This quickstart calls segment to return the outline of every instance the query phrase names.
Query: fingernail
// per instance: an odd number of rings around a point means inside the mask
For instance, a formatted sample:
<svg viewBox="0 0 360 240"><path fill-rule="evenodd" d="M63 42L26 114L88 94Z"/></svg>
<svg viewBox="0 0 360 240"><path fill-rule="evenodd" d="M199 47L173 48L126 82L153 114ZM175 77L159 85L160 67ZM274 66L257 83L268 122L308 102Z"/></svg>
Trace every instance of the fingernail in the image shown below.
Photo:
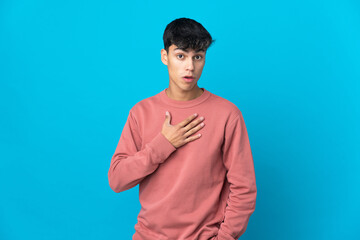
<svg viewBox="0 0 360 240"><path fill-rule="evenodd" d="M199 114L195 113L194 116L197 116Z"/></svg>

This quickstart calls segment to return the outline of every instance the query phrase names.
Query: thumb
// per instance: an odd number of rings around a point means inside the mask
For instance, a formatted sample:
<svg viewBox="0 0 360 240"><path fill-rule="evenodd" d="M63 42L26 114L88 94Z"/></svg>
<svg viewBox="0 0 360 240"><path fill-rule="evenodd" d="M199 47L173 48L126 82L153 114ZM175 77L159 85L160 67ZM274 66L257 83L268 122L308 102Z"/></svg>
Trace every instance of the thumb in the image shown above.
<svg viewBox="0 0 360 240"><path fill-rule="evenodd" d="M171 125L170 121L171 123L171 116L169 112L167 110L165 114L166 115L165 120L166 123L170 125Z"/></svg>

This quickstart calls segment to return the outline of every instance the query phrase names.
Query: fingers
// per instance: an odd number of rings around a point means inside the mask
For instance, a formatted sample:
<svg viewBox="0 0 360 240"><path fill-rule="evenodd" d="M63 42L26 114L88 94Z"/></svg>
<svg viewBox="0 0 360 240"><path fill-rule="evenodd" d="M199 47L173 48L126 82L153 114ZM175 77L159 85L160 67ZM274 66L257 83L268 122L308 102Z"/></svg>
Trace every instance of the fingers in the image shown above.
<svg viewBox="0 0 360 240"><path fill-rule="evenodd" d="M195 126L199 125L203 126L204 124L205 123L201 123L204 119L204 117L200 117L200 118L193 121L184 127L184 130L187 131L192 130L190 129L197 127Z"/></svg>
<svg viewBox="0 0 360 240"><path fill-rule="evenodd" d="M165 118L165 122L169 125L171 125L171 117L170 112L166 111L165 116L166 114Z"/></svg>
<svg viewBox="0 0 360 240"><path fill-rule="evenodd" d="M199 134L194 135L186 138L185 141L187 143L195 140L201 137L201 136L200 132Z"/></svg>
<svg viewBox="0 0 360 240"><path fill-rule="evenodd" d="M190 122L197 117L198 114L196 113L192 115L191 115L178 124L179 127L183 127L185 126Z"/></svg>
<svg viewBox="0 0 360 240"><path fill-rule="evenodd" d="M165 120L162 129L162 133L170 142L174 147L178 148L189 142L193 141L201 137L201 134L194 134L198 131L204 127L204 123L201 122L204 120L204 117L200 117L199 119L193 120L199 115L197 114L193 114L188 117L178 124L174 125L176 126L171 125L171 117L170 112L166 111L165 115Z"/></svg>
<svg viewBox="0 0 360 240"><path fill-rule="evenodd" d="M187 137L193 134L203 128L205 124L204 123L196 124L198 123L194 124L197 126L195 127L190 128L190 130L187 130L186 127L184 128L186 132L184 135L186 137ZM192 123L190 124L187 126L192 125Z"/></svg>

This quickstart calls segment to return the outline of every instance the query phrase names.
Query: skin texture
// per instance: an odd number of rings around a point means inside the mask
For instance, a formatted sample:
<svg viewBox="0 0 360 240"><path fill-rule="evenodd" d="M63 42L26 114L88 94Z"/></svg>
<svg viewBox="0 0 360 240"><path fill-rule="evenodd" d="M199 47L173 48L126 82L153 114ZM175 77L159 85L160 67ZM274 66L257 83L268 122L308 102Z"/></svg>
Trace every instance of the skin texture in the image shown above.
<svg viewBox="0 0 360 240"><path fill-rule="evenodd" d="M168 54L165 49L161 49L161 61L167 66L169 75L169 86L166 92L167 96L175 100L183 101L195 99L204 92L198 87L197 82L200 78L205 64L205 59L206 51L202 51L196 52L192 49L177 49L176 45L172 44L169 48ZM161 133L166 137L175 148L179 148L187 143L198 139L201 135L195 133L204 127L203 117L196 119L197 115L191 115L186 118L177 125L171 125L171 113L167 111ZM191 83L187 82L182 78L185 76L193 76L194 80Z"/></svg>

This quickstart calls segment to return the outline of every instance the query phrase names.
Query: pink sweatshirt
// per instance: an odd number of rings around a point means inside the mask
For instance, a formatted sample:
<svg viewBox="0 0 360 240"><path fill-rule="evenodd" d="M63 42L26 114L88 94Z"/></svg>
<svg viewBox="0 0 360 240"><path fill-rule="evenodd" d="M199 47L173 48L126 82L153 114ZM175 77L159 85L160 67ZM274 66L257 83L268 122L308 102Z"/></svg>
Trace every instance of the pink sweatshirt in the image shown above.
<svg viewBox="0 0 360 240"><path fill-rule="evenodd" d="M226 240L238 239L246 230L250 215L254 212L257 192L253 160L247 131L241 111L231 102L202 88L204 92L197 98L187 101L180 101L169 98L164 90L154 96L144 99L133 106L130 111L114 154L112 158L108 174L109 184L112 190L118 193L129 189L139 184L139 198L141 209L137 218L133 240L205 240L209 239ZM161 132L166 110L171 113L171 125L176 125L192 114L197 113L205 118L205 126L197 132L203 134L200 138L190 142L176 149Z"/></svg>

